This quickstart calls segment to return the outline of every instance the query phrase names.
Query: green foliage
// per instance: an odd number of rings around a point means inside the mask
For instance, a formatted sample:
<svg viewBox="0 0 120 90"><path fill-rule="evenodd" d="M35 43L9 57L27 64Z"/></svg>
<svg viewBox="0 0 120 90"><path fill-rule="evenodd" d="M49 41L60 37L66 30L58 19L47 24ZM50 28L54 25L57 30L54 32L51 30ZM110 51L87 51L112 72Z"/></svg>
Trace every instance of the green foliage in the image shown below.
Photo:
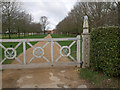
<svg viewBox="0 0 120 90"><path fill-rule="evenodd" d="M105 27L93 29L91 31L91 42L90 46L91 44L90 49L90 63L91 67L95 68L93 69L95 70L102 71L106 74L108 75L106 76L120 76L120 27L111 26L109 27Z"/></svg>

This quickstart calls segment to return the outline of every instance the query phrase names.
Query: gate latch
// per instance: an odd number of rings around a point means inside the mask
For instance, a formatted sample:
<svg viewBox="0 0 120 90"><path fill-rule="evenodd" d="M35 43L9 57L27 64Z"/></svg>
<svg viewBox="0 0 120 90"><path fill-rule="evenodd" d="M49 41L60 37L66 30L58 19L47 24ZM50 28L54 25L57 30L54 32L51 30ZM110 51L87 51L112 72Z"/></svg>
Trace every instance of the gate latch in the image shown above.
<svg viewBox="0 0 120 90"><path fill-rule="evenodd" d="M83 62L84 61L80 61L80 66L82 69Z"/></svg>

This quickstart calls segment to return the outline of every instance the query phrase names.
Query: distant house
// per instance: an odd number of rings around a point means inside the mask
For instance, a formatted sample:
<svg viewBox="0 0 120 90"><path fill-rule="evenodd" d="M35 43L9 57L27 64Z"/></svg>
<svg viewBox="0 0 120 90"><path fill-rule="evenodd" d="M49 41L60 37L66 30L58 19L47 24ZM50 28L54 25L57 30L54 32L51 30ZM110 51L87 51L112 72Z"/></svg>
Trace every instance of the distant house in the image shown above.
<svg viewBox="0 0 120 90"><path fill-rule="evenodd" d="M51 30L45 30L46 35L47 34L51 34Z"/></svg>
<svg viewBox="0 0 120 90"><path fill-rule="evenodd" d="M48 34L55 34L53 33L57 30L55 29L51 30L46 30L45 33Z"/></svg>
<svg viewBox="0 0 120 90"><path fill-rule="evenodd" d="M57 29L53 29L51 32L51 34L55 34L54 33L56 30Z"/></svg>

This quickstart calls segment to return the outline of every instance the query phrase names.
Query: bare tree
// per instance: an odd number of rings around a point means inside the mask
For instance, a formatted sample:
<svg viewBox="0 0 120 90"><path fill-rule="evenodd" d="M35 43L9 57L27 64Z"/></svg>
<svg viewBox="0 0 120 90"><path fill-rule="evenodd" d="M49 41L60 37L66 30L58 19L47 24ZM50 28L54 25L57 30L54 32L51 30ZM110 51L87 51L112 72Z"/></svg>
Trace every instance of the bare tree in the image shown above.
<svg viewBox="0 0 120 90"><path fill-rule="evenodd" d="M12 23L14 19L16 19L17 16L16 11L17 13L20 9L20 6L18 2L12 1L8 1L10 2L2 2L2 17L3 25L5 25L4 28L5 26L5 31L4 31L5 33L7 28L9 34L9 38L11 38L11 34L12 30L11 32L12 28L12 24L14 23ZM3 30L4 30L4 29L3 28Z"/></svg>
<svg viewBox="0 0 120 90"><path fill-rule="evenodd" d="M32 32L37 33L41 33L43 31L40 29L41 27L40 23L31 23L30 26L29 32L34 33Z"/></svg>
<svg viewBox="0 0 120 90"><path fill-rule="evenodd" d="M18 33L18 37L20 37L20 32L24 33L24 35L25 37L25 33L30 31L28 31L29 29L30 24L31 22L31 15L30 14L26 14L25 10L24 12L18 12L16 13L17 17L13 22L14 23L14 27L17 33Z"/></svg>
<svg viewBox="0 0 120 90"><path fill-rule="evenodd" d="M48 19L46 16L42 16L40 19L40 21L41 27L43 32L44 30L44 34L45 34L45 30L48 24L49 24Z"/></svg>
<svg viewBox="0 0 120 90"><path fill-rule="evenodd" d="M23 3L16 2L12 0L8 2L2 2L2 13L3 19L2 17L3 25L2 23L3 28L2 26L3 33L6 33L6 30L9 35L9 38L11 38L11 33L15 33L20 39L20 33L24 33L24 38L26 35L26 33L32 32L36 33L40 33L42 30L41 31L41 27L40 23L33 23L32 20L32 16L30 14L26 13L26 12L22 7L18 6L22 4ZM45 25L47 25L46 22ZM46 19L45 21L47 22Z"/></svg>
<svg viewBox="0 0 120 90"><path fill-rule="evenodd" d="M119 14L118 12L120 12L119 10L119 4L118 7L118 11L117 13L117 8L115 11L113 8L113 4L115 3L111 2L77 2L73 9L69 12L67 16L59 23L58 24L56 27L58 32L62 32L67 33L67 32L79 34L80 33L82 33L82 26L83 22L83 18L86 14L89 18L89 24L90 28L101 27L99 26L114 25L118 25L118 24L117 20L118 21L120 22L118 14L120 15L120 13Z"/></svg>

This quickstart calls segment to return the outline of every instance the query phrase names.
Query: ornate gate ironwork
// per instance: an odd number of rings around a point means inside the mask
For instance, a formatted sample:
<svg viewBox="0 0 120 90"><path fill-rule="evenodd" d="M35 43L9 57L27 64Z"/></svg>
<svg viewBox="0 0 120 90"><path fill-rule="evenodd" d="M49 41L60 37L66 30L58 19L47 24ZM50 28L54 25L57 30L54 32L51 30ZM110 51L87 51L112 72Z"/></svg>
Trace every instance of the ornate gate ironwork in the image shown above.
<svg viewBox="0 0 120 90"><path fill-rule="evenodd" d="M80 35L76 36L78 37L72 38L57 38L41 39L0 39L0 47L4 49L4 56L5 56L3 60L0 60L0 65L2 65L2 69L11 69L28 68L42 67L59 66L68 66L75 65L80 66ZM32 49L33 47L33 56L27 63L26 58L26 44L28 44ZM24 57L23 58L23 62L17 57L17 53L16 49L22 44L23 44L23 53ZM44 49L50 42L51 44L51 60L48 59L45 55ZM54 59L53 48L54 44L58 45L60 49L59 51L60 55L55 61ZM77 60L75 60L75 58L71 56L71 48L77 41ZM18 43L14 48L10 47L6 48L2 43L3 42L18 42ZM58 62L61 57L69 57L75 62L69 62L65 63L61 62L58 63ZM20 63L18 64L3 64L4 61L10 59L14 59L18 61ZM43 58L48 62L46 63L30 63L36 58ZM41 41L46 42L42 47L36 47L31 44L31 42L36 42L37 40L37 42ZM62 46L56 41L74 41L68 46Z"/></svg>

